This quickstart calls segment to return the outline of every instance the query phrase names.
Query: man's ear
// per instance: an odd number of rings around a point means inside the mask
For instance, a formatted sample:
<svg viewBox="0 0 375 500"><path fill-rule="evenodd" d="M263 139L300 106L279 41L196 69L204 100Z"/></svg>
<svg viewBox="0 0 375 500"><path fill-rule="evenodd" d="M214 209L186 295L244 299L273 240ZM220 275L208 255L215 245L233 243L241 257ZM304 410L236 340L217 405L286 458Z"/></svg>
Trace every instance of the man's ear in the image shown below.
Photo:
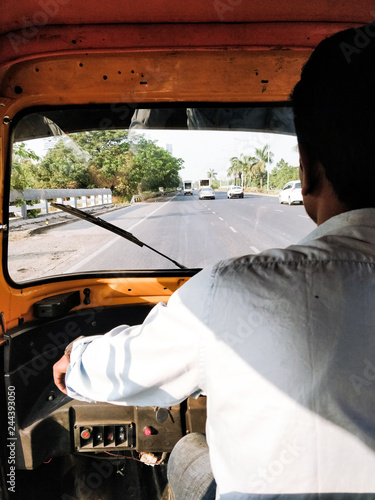
<svg viewBox="0 0 375 500"><path fill-rule="evenodd" d="M314 194L319 187L319 183L320 177L322 173L322 167L320 162L311 159L304 146L299 145L300 163L300 174L302 193L303 196Z"/></svg>

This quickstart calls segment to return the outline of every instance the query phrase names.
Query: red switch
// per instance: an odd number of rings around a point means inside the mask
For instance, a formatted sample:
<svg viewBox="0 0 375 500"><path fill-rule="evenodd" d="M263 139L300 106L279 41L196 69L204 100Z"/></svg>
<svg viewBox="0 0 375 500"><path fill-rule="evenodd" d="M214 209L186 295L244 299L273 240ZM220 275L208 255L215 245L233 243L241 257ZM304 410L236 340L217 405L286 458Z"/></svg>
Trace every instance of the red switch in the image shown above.
<svg viewBox="0 0 375 500"><path fill-rule="evenodd" d="M81 438L86 440L90 438L91 434L91 430L88 428L84 428L81 432Z"/></svg>

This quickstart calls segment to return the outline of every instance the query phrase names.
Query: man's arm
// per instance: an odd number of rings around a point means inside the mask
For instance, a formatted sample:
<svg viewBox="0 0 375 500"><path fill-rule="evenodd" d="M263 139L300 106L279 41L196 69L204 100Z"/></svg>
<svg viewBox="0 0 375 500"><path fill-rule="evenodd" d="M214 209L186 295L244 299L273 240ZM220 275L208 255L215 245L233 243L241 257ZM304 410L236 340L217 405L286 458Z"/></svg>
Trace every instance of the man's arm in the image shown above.
<svg viewBox="0 0 375 500"><path fill-rule="evenodd" d="M170 406L178 403L187 397L203 390L200 357L200 350L208 329L205 323L205 317L208 309L207 304L210 298L207 273L204 271L191 280L172 296L167 306L161 303L155 306L142 325L132 327L120 326L105 335L78 340L73 347L69 364L63 358L54 366L54 379L57 386L70 396L77 399L111 402L117 404L153 406Z"/></svg>

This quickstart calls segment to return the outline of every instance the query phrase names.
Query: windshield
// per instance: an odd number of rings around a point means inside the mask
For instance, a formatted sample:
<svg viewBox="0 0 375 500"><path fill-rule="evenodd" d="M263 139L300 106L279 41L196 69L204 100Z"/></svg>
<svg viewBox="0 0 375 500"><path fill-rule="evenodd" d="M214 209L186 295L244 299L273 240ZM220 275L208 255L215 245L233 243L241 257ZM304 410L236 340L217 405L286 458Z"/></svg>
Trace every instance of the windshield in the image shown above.
<svg viewBox="0 0 375 500"><path fill-rule="evenodd" d="M284 247L304 237L314 226L307 216L302 205L287 206L279 204L278 195L286 183L298 177L298 156L290 109L283 107L184 107L140 108L133 105L112 105L104 108L48 110L30 113L15 121L9 195L9 236L6 249L8 274L11 280L18 283L77 273L150 272L165 270L179 272L181 268L198 269L223 259L261 251L271 247ZM128 232L147 245L142 247L103 228L59 210L53 202L77 208ZM226 192L232 187L245 190L243 198L229 199ZM215 189L215 199L199 199L199 191Z"/></svg>

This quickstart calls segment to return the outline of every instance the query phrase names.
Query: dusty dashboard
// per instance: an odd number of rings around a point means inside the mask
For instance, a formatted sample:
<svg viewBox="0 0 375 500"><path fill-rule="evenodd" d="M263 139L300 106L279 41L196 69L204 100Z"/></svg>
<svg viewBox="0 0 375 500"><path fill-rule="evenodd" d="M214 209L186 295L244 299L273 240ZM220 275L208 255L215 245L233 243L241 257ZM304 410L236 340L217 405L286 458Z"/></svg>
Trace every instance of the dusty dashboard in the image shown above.
<svg viewBox="0 0 375 500"><path fill-rule="evenodd" d="M10 429L14 434L16 469L34 469L54 457L63 457L73 453L84 454L104 454L108 456L143 455L155 463L159 463L185 433L193 431L204 432L205 420L205 398L189 399L179 405L167 408L121 406L104 403L89 403L73 400L59 391L52 381L52 366L58 360L67 344L79 335L100 335L120 324L136 324L143 321L153 305L145 304L81 310L69 313L59 318L38 320L24 327L20 326L7 333L5 378L7 389L17 388L14 428Z"/></svg>

